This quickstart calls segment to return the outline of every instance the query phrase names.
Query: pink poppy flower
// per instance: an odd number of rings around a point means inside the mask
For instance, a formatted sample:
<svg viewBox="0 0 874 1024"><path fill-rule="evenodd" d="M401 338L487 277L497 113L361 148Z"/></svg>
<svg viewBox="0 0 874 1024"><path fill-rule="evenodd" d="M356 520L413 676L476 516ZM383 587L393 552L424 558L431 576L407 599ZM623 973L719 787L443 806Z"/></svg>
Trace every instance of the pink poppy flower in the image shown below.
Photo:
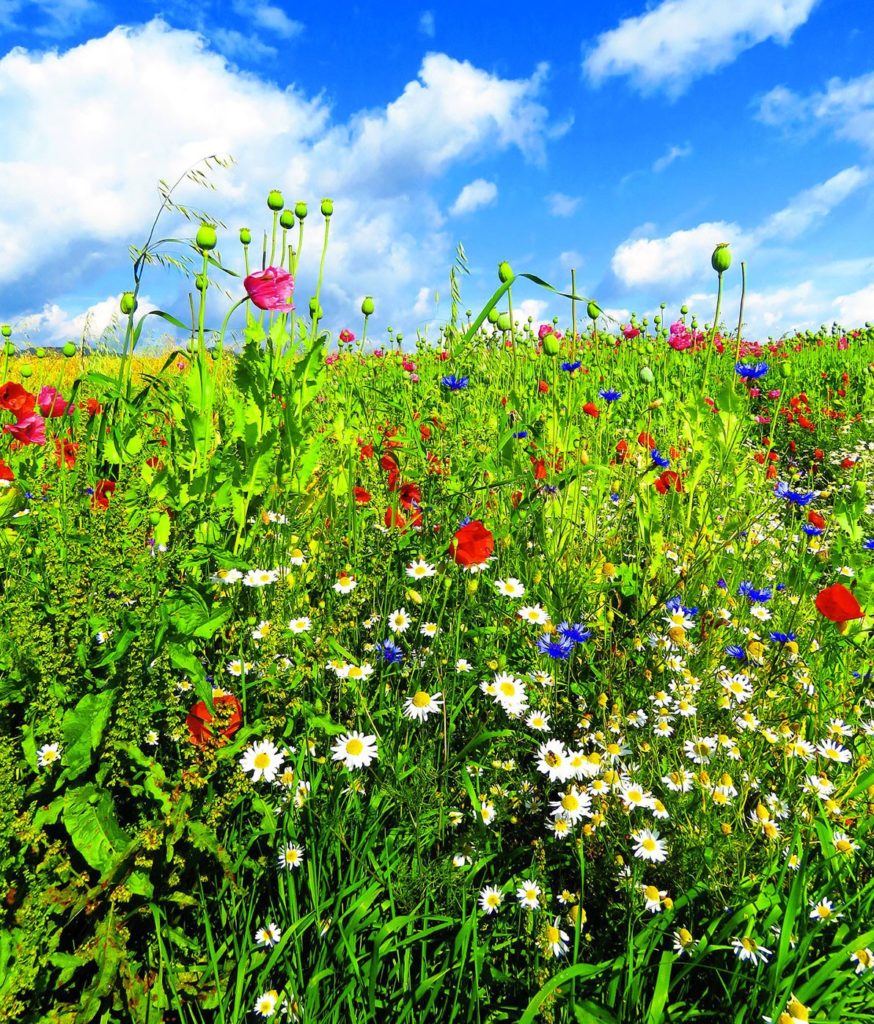
<svg viewBox="0 0 874 1024"><path fill-rule="evenodd" d="M6 424L3 428L4 433L10 433L20 444L35 444L42 445L46 444L45 423L43 417L36 414L31 414L24 417L14 424Z"/></svg>
<svg viewBox="0 0 874 1024"><path fill-rule="evenodd" d="M43 386L40 392L37 401L40 411L45 418L57 418L63 416L67 409L68 405L58 391L54 387L48 386Z"/></svg>
<svg viewBox="0 0 874 1024"><path fill-rule="evenodd" d="M290 304L294 286L294 280L291 274L281 268L269 267L262 271L254 273L245 278L244 287L248 296L256 307L263 310L287 312L294 307Z"/></svg>

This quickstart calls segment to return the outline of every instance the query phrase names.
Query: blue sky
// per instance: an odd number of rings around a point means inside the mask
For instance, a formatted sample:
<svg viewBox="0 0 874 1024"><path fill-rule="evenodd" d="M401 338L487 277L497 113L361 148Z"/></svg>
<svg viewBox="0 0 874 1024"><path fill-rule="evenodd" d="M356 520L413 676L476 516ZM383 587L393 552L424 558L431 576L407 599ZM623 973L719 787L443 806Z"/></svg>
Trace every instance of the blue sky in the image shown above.
<svg viewBox="0 0 874 1024"><path fill-rule="evenodd" d="M328 326L359 328L361 297L373 294L377 308L370 334L390 324L411 338L417 327L433 335L448 313L448 275L457 243L463 244L472 273L463 281L462 308L477 308L494 289L500 259L567 290L574 267L578 290L624 322L631 310L652 316L664 300L670 317L684 301L704 320L711 315L716 281L708 260L716 242L730 241L735 261L726 279L726 319L735 323L742 258L747 264L746 333L761 337L838 320L848 326L874 319L874 12L870 0L626 0L596 4L494 2L294 4L258 2L117 4L95 0L0 0L0 319L33 342L56 343L106 328L131 277L128 245L143 242L160 201L156 188L211 152L234 156L235 166L209 172L215 192L186 186L179 199L227 223L219 245L227 265L242 269L237 230L248 225L257 239L269 220L264 198L271 187L311 205L296 296L300 309L312 293L322 231L318 200L331 195L335 204L322 298ZM186 317L190 284L175 270L153 267L143 277L140 302ZM514 308L538 321L570 312L532 285L518 288ZM162 235L191 238L194 228L169 214ZM220 317L228 301L213 291L210 319Z"/></svg>

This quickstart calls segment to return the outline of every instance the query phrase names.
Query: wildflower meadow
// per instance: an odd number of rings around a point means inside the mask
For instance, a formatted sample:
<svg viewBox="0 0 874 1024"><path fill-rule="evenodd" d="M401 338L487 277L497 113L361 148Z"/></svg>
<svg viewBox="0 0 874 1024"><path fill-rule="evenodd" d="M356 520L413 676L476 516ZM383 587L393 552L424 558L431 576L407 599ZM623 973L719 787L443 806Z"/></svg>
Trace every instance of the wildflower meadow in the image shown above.
<svg viewBox="0 0 874 1024"><path fill-rule="evenodd" d="M874 999L874 763L874 327L856 324L761 340L745 337L741 309L669 310L617 324L570 282L549 282L502 262L484 308L466 309L464 249L449 269L452 315L435 337L368 330L379 295L351 309L322 309L321 270L313 296L294 291L300 261L323 268L335 206L330 200L291 203L276 189L267 196L264 224L237 232L196 215L189 237L134 246L131 287L121 298L117 345L37 350L4 325L0 372L0 820L0 1020L58 1024L234 1024L245 1021L513 1024L870 1021ZM184 252L190 264L190 310L138 312L140 285ZM743 254L718 245L711 258L715 280L741 275ZM552 320L519 319L513 305L531 293L549 299ZM206 294L220 288L229 296L224 322L208 323ZM145 336L166 329L162 353L144 352ZM158 216L182 212L167 189Z"/></svg>

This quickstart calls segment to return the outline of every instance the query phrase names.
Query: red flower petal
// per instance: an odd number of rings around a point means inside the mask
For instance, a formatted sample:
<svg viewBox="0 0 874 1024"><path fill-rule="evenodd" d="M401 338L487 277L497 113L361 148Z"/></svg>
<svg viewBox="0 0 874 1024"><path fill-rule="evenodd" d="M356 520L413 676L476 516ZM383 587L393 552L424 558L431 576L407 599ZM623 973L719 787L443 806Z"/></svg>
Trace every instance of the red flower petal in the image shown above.
<svg viewBox="0 0 874 1024"><path fill-rule="evenodd" d="M816 608L823 616L833 622L839 623L864 617L864 612L852 592L842 584L836 583L820 592L815 599Z"/></svg>

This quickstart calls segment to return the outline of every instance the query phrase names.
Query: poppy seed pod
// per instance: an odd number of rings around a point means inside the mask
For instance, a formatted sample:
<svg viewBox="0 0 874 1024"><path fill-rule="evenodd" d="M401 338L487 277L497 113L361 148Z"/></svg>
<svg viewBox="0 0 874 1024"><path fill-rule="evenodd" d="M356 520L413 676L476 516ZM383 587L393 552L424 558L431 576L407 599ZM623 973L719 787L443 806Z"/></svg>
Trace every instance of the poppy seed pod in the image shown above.
<svg viewBox="0 0 874 1024"><path fill-rule="evenodd" d="M373 314L375 309L374 299L370 296L366 296L363 300L361 306L361 311L364 316L369 316Z"/></svg>
<svg viewBox="0 0 874 1024"><path fill-rule="evenodd" d="M315 319L321 319L323 316L323 312L315 297L314 297L309 300L309 311L311 316Z"/></svg>
<svg viewBox="0 0 874 1024"><path fill-rule="evenodd" d="M284 206L284 199L282 193L278 190L273 189L269 193L267 199L268 208L275 212L281 211Z"/></svg>
<svg viewBox="0 0 874 1024"><path fill-rule="evenodd" d="M501 283L506 283L513 280L514 274L511 267L508 262L503 261L499 264L498 271L498 276Z"/></svg>
<svg viewBox="0 0 874 1024"><path fill-rule="evenodd" d="M20 376L24 379L31 377L33 373L33 368L28 364L26 364L21 366L19 370Z"/></svg>
<svg viewBox="0 0 874 1024"><path fill-rule="evenodd" d="M195 275L195 286L198 291L202 292L206 290L208 286L208 280L207 276L202 274Z"/></svg>
<svg viewBox="0 0 874 1024"><path fill-rule="evenodd" d="M280 215L279 222L281 227L286 230L291 229L294 225L294 213L290 210L283 210Z"/></svg>
<svg viewBox="0 0 874 1024"><path fill-rule="evenodd" d="M10 338L12 331L10 325L6 324L0 326L0 335L5 338Z"/></svg>
<svg viewBox="0 0 874 1024"><path fill-rule="evenodd" d="M7 341L3 346L4 354L8 356L11 356L15 354L15 346L11 341Z"/></svg>
<svg viewBox="0 0 874 1024"><path fill-rule="evenodd" d="M126 292L122 294L120 301L120 309L123 315L129 315L135 311L137 307L137 301L133 292Z"/></svg>
<svg viewBox="0 0 874 1024"><path fill-rule="evenodd" d="M295 204L294 213L299 220L304 220L307 215L307 203L300 201Z"/></svg>
<svg viewBox="0 0 874 1024"><path fill-rule="evenodd" d="M729 269L731 262L731 254L729 250L729 243L718 243L712 254L711 260L711 264L714 270L720 275Z"/></svg>
<svg viewBox="0 0 874 1024"><path fill-rule="evenodd" d="M509 313L499 313L497 323L498 329L502 331L509 331L512 326Z"/></svg>
<svg viewBox="0 0 874 1024"><path fill-rule="evenodd" d="M488 322L493 325L497 323L500 315L498 309L492 308L488 313L487 318Z"/></svg>
<svg viewBox="0 0 874 1024"><path fill-rule="evenodd" d="M651 368L647 366L643 366L639 371L639 378L643 383L652 384L654 381L654 374Z"/></svg>
<svg viewBox="0 0 874 1024"><path fill-rule="evenodd" d="M204 223L199 228L196 234L195 242L198 248L204 251L209 251L215 248L217 241L217 233L215 227L212 225Z"/></svg>
<svg viewBox="0 0 874 1024"><path fill-rule="evenodd" d="M41 347L36 349L35 354L40 359L44 358L46 354L45 348Z"/></svg>
<svg viewBox="0 0 874 1024"><path fill-rule="evenodd" d="M597 320L600 315L602 315L602 311L596 302L590 301L587 306L587 314L590 319Z"/></svg>
<svg viewBox="0 0 874 1024"><path fill-rule="evenodd" d="M240 229L239 238L242 245L246 246L251 243L251 231L247 228Z"/></svg>
<svg viewBox="0 0 874 1024"><path fill-rule="evenodd" d="M546 355L553 357L558 355L559 351L559 342L554 333L550 333L544 336L542 344L543 350Z"/></svg>
<svg viewBox="0 0 874 1024"><path fill-rule="evenodd" d="M69 341L65 343L62 349L63 355L68 358L73 357L77 352L76 345L73 341Z"/></svg>
<svg viewBox="0 0 874 1024"><path fill-rule="evenodd" d="M333 200L324 197L321 202L320 211L324 218L330 218L333 213Z"/></svg>

